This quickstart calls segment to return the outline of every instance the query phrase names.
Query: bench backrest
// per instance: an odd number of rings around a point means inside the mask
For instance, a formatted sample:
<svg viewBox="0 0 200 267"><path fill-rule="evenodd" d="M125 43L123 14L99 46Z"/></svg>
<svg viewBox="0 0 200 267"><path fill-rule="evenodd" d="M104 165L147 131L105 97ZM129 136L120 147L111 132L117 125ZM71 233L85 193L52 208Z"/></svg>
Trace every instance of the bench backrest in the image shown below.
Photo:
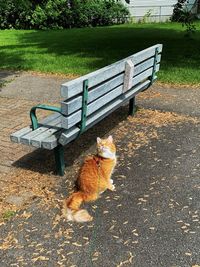
<svg viewBox="0 0 200 267"><path fill-rule="evenodd" d="M157 44L117 62L81 77L65 83L61 87L61 96L66 100L61 103L61 108L63 116L61 123L62 128L77 132L79 129L77 126L80 122L82 118L83 97L84 83L86 80L88 84L87 110L86 127L91 127L98 120L100 120L106 116L123 103L131 98L140 91L142 91L152 84L156 78L156 74L159 70L160 66L162 48L162 44Z"/></svg>

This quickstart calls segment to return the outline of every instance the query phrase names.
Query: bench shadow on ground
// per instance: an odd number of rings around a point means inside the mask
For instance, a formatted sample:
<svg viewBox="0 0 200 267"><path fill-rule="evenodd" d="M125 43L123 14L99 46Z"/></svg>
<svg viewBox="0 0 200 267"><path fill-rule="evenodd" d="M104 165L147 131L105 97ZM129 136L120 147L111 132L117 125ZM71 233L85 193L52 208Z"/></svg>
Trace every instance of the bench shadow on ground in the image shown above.
<svg viewBox="0 0 200 267"><path fill-rule="evenodd" d="M64 147L65 151L65 161L66 167L72 166L74 162L80 155L88 150L91 146L95 145L97 136L102 137L112 133L113 129L117 127L118 124L127 118L128 114L128 110L127 106L123 106L96 125L94 126L83 134L77 139L73 141ZM55 166L54 155L53 150L36 149L22 157L11 165L15 166L13 167L29 170L43 174L54 173L55 175Z"/></svg>

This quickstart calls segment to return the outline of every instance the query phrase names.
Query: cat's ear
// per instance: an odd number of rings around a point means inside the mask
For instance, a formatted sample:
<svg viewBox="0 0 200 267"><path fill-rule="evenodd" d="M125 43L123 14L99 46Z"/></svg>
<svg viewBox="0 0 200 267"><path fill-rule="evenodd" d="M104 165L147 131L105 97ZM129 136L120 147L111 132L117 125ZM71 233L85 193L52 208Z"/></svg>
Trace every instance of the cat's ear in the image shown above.
<svg viewBox="0 0 200 267"><path fill-rule="evenodd" d="M98 145L101 141L101 138L97 137L97 143Z"/></svg>
<svg viewBox="0 0 200 267"><path fill-rule="evenodd" d="M112 143L113 141L113 137L110 135L107 140Z"/></svg>

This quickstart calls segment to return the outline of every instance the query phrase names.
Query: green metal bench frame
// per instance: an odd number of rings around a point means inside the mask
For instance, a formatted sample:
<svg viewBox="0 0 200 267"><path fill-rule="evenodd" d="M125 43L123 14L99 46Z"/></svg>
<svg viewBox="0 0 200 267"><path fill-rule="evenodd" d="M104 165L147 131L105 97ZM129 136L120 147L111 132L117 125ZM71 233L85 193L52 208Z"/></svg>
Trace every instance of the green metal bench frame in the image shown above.
<svg viewBox="0 0 200 267"><path fill-rule="evenodd" d="M38 109L45 110L49 111L56 112L60 113L62 116L61 109L62 108L52 106L39 104L31 108L30 113L31 125L33 130L36 130L39 126L38 120L36 114L36 110ZM86 125L87 104L88 96L88 80L85 80L83 83L83 90L82 109L81 122L79 127L80 129L79 135L80 135L84 132ZM62 176L64 175L65 164L64 159L64 148L60 143L58 146L54 148L54 153L56 166L56 170L59 175Z"/></svg>

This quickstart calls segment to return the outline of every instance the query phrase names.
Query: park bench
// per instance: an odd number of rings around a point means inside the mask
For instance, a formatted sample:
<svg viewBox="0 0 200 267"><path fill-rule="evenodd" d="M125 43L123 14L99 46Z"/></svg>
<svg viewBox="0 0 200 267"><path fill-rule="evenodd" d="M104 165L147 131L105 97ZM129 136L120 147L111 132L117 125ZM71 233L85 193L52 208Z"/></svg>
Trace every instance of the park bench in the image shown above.
<svg viewBox="0 0 200 267"><path fill-rule="evenodd" d="M41 148L50 150L54 150L56 166L57 171L59 175L64 175L65 164L64 163L64 151L63 146L76 139L84 132L100 121L126 102L129 101L129 114L133 115L136 109L135 104L135 96L140 92L145 90L150 87L157 77L156 74L159 70L161 58L162 44L157 44L110 65L76 79L69 81L61 85L61 95L63 99L59 107L40 105L35 106L30 110L31 125L20 130L14 133L10 136L12 142L25 144L37 148ZM54 112L45 118L40 122L37 121L36 112L37 108Z"/></svg>

